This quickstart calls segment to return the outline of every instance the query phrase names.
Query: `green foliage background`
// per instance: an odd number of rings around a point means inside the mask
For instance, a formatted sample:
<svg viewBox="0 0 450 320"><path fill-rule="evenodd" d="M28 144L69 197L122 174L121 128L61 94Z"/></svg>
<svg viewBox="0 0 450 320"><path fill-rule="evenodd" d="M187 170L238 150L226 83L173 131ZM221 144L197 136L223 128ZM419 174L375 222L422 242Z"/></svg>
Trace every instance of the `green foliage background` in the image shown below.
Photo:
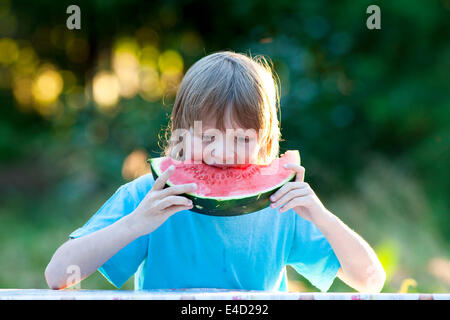
<svg viewBox="0 0 450 320"><path fill-rule="evenodd" d="M0 1L0 39L12 39L19 48L33 47L41 64L50 63L62 70L70 70L82 92L84 107L70 108L68 102L75 94L65 86L58 99L59 113L44 116L32 108L21 107L14 94L14 63L0 63L0 288L45 288L44 269L56 248L66 240L69 233L83 224L125 180L121 173L125 158L135 149L145 150L151 157L159 154L159 134L166 125L173 101L173 95L150 102L139 95L120 99L113 112L104 113L97 107L90 94L92 78L96 72L110 68L110 57L115 41L123 36L140 41L137 31L143 27L151 28L157 36L151 39L161 51L174 50L182 57L185 70L204 55L221 50L230 50L255 55L261 54L271 59L281 83L281 102L282 150L300 149L308 180L325 205L374 247L389 275L383 292L397 292L405 279L412 278L418 283L409 292L448 292L450 287L449 219L450 57L450 2L410 0L384 1L269 1L265 0L197 1L190 0L168 1L105 0L85 1ZM82 39L88 44L87 57L78 61L68 58L67 41L74 37ZM82 29L70 31L65 29L66 9L72 3L81 7ZM381 30L368 30L366 9L372 3L381 7ZM82 283L82 288L111 289L111 285L97 273ZM289 278L298 290L318 290L290 269ZM353 291L337 279L330 291ZM131 279L123 289L133 288Z"/></svg>

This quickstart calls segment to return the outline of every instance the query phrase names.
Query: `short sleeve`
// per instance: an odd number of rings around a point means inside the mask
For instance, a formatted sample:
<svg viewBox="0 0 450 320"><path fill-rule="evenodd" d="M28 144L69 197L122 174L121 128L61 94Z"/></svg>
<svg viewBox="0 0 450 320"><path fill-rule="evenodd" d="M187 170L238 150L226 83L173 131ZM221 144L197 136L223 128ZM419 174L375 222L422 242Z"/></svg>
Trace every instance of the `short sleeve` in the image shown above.
<svg viewBox="0 0 450 320"><path fill-rule="evenodd" d="M292 266L295 270L311 282L315 287L319 288L322 292L326 292L332 284L340 267L340 264L331 246L325 237L315 225L294 213L295 227L292 246L288 256L287 264Z"/></svg>
<svg viewBox="0 0 450 320"><path fill-rule="evenodd" d="M84 226L72 232L69 236L72 239L84 236L108 226L114 223L134 210L138 205L140 201L139 197L135 194L131 193L128 185L123 185L118 189L88 221ZM134 274L147 256L148 242L148 236L142 236L133 241L119 251L97 270L117 288L122 287L125 282Z"/></svg>

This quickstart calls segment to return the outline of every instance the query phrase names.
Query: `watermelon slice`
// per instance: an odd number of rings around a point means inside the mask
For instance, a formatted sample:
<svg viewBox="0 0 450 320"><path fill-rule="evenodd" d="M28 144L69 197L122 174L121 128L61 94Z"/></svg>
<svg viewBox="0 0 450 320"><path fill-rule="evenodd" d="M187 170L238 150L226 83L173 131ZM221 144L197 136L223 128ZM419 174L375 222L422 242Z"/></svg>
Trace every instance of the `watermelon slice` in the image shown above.
<svg viewBox="0 0 450 320"><path fill-rule="evenodd" d="M169 157L152 158L148 160L151 166L151 170L155 180L171 165L175 165L175 171L166 183L166 187L170 186L195 182L198 186L194 193L182 194L193 201L194 207L190 210L198 213L215 216L233 216L246 214L261 210L270 204L269 197L286 183L295 179L295 172L284 168L283 165L289 163L300 164L300 155L298 151L290 150L275 160L269 165L250 165L239 167L230 167L224 168L201 164L186 163L174 160Z"/></svg>

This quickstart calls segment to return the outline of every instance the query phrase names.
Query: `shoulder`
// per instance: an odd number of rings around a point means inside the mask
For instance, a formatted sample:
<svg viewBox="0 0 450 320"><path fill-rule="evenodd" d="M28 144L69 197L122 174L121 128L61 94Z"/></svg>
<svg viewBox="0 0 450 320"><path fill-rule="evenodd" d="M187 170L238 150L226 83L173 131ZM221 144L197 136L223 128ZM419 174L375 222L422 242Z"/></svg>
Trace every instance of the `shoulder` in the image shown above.
<svg viewBox="0 0 450 320"><path fill-rule="evenodd" d="M154 182L154 179L151 173L148 173L125 184L119 188L126 192L136 200L139 201L143 199L153 186Z"/></svg>
<svg viewBox="0 0 450 320"><path fill-rule="evenodd" d="M324 240L326 240L325 237L316 225L312 222L303 218L297 214L291 209L293 213L295 228L295 238L302 243L321 242Z"/></svg>

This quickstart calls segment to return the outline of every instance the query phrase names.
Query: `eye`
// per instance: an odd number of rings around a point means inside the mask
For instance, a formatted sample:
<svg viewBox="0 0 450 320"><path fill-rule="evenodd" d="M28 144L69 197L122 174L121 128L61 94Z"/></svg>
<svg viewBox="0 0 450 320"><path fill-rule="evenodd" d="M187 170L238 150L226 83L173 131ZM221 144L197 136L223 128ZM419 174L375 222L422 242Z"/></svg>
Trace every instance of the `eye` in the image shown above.
<svg viewBox="0 0 450 320"><path fill-rule="evenodd" d="M205 142L210 142L214 141L215 137L211 135L203 134L202 135L202 140Z"/></svg>
<svg viewBox="0 0 450 320"><path fill-rule="evenodd" d="M243 136L239 137L235 137L235 142L240 143L248 143L250 139L249 138L248 136Z"/></svg>

